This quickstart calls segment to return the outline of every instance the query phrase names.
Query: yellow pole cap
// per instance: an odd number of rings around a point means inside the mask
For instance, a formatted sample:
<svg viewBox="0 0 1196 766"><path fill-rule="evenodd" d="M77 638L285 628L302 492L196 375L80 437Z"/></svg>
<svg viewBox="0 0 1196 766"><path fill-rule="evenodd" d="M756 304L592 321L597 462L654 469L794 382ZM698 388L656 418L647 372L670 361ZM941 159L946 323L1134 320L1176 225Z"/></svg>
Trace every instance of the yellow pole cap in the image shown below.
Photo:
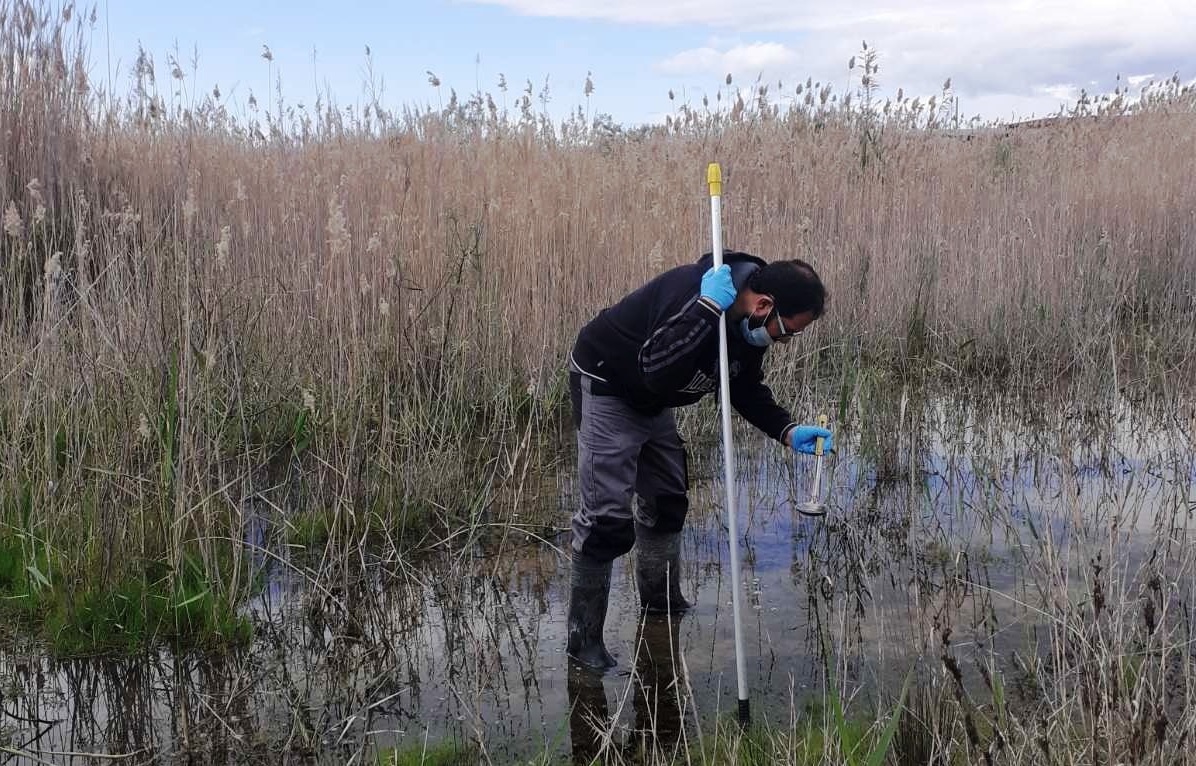
<svg viewBox="0 0 1196 766"><path fill-rule="evenodd" d="M721 169L719 163L709 163L707 171L707 182L709 186L710 196L721 196L721 188L722 182Z"/></svg>

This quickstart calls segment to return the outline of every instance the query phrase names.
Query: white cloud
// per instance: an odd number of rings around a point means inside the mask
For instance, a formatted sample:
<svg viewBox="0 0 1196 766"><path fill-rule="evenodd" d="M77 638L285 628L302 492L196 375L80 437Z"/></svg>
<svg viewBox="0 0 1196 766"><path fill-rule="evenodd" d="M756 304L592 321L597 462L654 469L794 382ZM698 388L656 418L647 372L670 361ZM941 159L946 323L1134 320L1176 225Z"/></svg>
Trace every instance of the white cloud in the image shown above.
<svg viewBox="0 0 1196 766"><path fill-rule="evenodd" d="M721 27L745 27L744 20L752 15L784 13L789 4L783 0L755 0L734 5L706 0L613 0L609 2L605 0L472 0L479 4L502 6L524 15L666 25L682 23L699 24Z"/></svg>
<svg viewBox="0 0 1196 766"><path fill-rule="evenodd" d="M1080 89L1071 84L1057 84L1053 85L1038 86L1034 89L1035 93L1047 96L1059 102L1066 102L1071 101L1078 97Z"/></svg>
<svg viewBox="0 0 1196 766"><path fill-rule="evenodd" d="M719 37L705 47L680 52L658 51L659 70L676 77L696 76L715 87L711 78L728 72L753 79L759 73L787 82L813 79L847 84L847 61L865 40L881 53L879 79L882 90L927 94L937 92L944 78L951 77L965 113L973 114L972 104L1035 106L1057 111L1060 97L1075 98L1071 83L1087 83L1089 91L1112 90L1115 75L1131 72L1177 72L1186 77L1196 69L1196 3L1184 0L1086 0L1081 11L1073 0L933 0L916 4L894 0L857 0L851 4L814 0L798 3L786 0L589 0L471 0L505 7L521 14L663 26L700 26ZM748 45L736 41L747 34L759 40Z"/></svg>
<svg viewBox="0 0 1196 766"><path fill-rule="evenodd" d="M712 47L706 47L684 51L667 58L659 64L659 69L665 73L679 75L741 73L769 73L791 71L799 58L797 52L780 43L770 42L757 42L745 45L737 45L720 51Z"/></svg>

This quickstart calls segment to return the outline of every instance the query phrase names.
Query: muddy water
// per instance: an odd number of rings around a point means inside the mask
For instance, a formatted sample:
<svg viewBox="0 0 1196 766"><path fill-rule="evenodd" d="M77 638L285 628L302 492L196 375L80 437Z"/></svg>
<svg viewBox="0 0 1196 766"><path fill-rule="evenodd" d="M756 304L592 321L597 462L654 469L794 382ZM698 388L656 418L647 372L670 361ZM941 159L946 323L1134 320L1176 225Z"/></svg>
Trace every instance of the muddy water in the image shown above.
<svg viewBox="0 0 1196 766"><path fill-rule="evenodd" d="M727 537L721 514L723 486L713 478L696 481L684 544L684 590L696 607L682 618L640 619L631 556L617 561L606 637L620 665L602 679L569 670L565 655L567 517L573 502L572 476L564 474L557 494L536 517L552 519L555 531L515 518L506 534L470 544L463 538L419 563L379 561L312 581L300 560L272 564L266 587L251 605L258 629L251 649L231 656L158 653L133 658L55 663L33 651L5 650L0 661L0 744L52 763L98 763L88 753L130 754L126 762L374 762L383 748L420 748L448 740L474 749L466 760L505 763L547 755L555 762L598 752L592 721L606 724L609 747L634 747L648 730L657 745L683 748L735 711L737 694ZM744 631L749 694L756 719L782 725L822 701L828 664L851 699L850 709L866 716L875 697L895 693L911 668L923 684L941 683L943 652L957 660L968 687L983 694L981 667L1000 672L1012 689L1030 660L1050 652L1054 614L1091 608L1094 577L1106 603L1133 604L1152 575L1172 584L1172 597L1193 603L1196 458L1183 418L1128 413L1086 418L1064 412L1047 424L963 419L931 406L914 428L891 424L848 443L826 464L827 516L808 519L794 509L809 491L813 465L744 434L739 481ZM718 476L718 448L694 447L694 476Z"/></svg>

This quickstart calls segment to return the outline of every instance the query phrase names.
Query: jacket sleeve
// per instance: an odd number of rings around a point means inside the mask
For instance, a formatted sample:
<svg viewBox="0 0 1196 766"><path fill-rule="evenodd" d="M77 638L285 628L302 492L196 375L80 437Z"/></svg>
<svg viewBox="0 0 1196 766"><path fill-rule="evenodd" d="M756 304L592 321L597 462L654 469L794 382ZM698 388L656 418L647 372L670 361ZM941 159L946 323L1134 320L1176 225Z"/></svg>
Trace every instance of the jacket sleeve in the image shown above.
<svg viewBox="0 0 1196 766"><path fill-rule="evenodd" d="M759 359L753 364L749 365L731 382L730 397L732 405L736 411L758 429L777 441L781 441L786 430L791 426L796 424L791 415L785 408L776 403L771 390L764 382L763 372Z"/></svg>
<svg viewBox="0 0 1196 766"><path fill-rule="evenodd" d="M652 392L663 393L675 391L686 385L693 377L710 344L717 343L718 323L723 313L704 299L695 296L684 304L680 310L665 318L640 348L637 363L645 384Z"/></svg>

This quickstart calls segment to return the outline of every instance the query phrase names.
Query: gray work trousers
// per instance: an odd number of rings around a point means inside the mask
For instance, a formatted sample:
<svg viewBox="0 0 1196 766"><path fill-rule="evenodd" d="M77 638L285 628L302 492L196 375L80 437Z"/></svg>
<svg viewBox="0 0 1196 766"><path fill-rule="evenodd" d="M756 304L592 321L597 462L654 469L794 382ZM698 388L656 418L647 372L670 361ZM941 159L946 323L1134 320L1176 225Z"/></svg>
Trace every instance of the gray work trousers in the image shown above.
<svg viewBox="0 0 1196 766"><path fill-rule="evenodd" d="M680 532L688 509L688 467L684 443L678 434L673 409L665 409L658 414L646 415L633 409L625 400L606 392L605 384L573 370L569 377L577 439L580 503L572 518L572 545L575 550L599 561L608 561L629 552L635 543L635 522L661 533Z"/></svg>

